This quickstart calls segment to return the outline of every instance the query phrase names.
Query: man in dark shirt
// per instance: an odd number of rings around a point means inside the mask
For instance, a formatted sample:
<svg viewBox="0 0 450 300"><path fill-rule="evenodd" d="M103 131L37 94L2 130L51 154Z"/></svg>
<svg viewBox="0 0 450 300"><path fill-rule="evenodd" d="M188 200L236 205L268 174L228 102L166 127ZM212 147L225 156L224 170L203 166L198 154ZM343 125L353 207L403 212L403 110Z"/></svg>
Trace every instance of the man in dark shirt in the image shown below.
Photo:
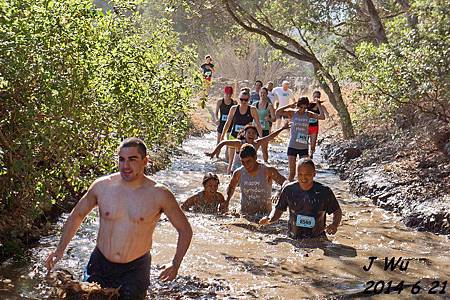
<svg viewBox="0 0 450 300"><path fill-rule="evenodd" d="M288 232L290 237L298 239L303 238L323 237L326 236L325 232L329 234L335 234L342 218L342 212L334 194L330 188L314 181L315 171L315 166L313 161L308 158L302 158L297 165L298 180L285 185L280 195L280 198L277 204L272 210L269 216L261 219L259 223L265 225L275 222L279 219L284 211L289 207L289 213ZM333 220L331 224L326 227L326 214L333 214Z"/></svg>

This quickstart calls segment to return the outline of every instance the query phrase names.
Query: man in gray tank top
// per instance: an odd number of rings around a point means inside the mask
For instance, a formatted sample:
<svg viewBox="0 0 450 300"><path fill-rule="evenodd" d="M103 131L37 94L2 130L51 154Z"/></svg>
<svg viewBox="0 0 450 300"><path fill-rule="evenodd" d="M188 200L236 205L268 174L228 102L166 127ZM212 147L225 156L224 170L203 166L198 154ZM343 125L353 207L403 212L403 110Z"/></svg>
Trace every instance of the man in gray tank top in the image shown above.
<svg viewBox="0 0 450 300"><path fill-rule="evenodd" d="M287 179L279 173L277 169L258 162L257 161L257 152L253 145L245 144L241 147L240 155L242 166L235 171L227 189L226 207L228 207L230 201L238 184L240 185L241 193L241 212L244 214L252 215L260 213L265 214L270 213L272 206L271 200L272 182L273 180L281 186Z"/></svg>

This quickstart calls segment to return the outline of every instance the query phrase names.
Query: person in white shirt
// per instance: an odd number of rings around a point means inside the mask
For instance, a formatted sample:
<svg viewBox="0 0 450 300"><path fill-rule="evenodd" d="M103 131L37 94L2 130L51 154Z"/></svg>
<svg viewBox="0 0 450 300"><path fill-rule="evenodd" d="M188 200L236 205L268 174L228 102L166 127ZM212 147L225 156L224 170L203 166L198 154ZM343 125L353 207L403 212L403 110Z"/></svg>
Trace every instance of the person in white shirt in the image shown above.
<svg viewBox="0 0 450 300"><path fill-rule="evenodd" d="M275 101L274 106L276 109L290 104L294 102L292 100L294 97L293 91L289 88L289 82L285 80L286 81L283 81L281 86L277 87L274 88L272 92L275 96ZM279 128L281 124L281 118L276 121L276 127Z"/></svg>

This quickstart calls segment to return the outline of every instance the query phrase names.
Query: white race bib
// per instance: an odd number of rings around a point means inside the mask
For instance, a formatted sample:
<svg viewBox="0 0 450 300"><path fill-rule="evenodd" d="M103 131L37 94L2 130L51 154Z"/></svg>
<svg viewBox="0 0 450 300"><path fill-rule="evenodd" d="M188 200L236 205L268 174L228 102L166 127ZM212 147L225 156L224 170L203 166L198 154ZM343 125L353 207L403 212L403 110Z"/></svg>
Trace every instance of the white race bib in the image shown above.
<svg viewBox="0 0 450 300"><path fill-rule="evenodd" d="M227 121L227 119L228 115L222 115L221 120L222 121Z"/></svg>
<svg viewBox="0 0 450 300"><path fill-rule="evenodd" d="M301 133L298 133L296 138L296 142L302 144L308 144L308 135L305 135Z"/></svg>
<svg viewBox="0 0 450 300"><path fill-rule="evenodd" d="M296 221L296 225L299 227L308 228L314 228L315 226L315 218L313 217L302 215L297 215Z"/></svg>

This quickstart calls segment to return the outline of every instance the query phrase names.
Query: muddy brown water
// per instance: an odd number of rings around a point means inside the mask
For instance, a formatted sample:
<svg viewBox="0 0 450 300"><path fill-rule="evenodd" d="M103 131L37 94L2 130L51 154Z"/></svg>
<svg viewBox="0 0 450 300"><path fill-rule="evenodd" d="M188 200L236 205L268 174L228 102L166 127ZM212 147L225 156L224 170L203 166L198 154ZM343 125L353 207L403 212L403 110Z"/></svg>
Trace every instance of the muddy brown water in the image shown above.
<svg viewBox="0 0 450 300"><path fill-rule="evenodd" d="M369 200L349 195L346 183L339 180L318 157L318 172L316 180L332 187L341 205L343 212L342 224L335 236L329 236L329 242L294 241L286 237L286 212L279 223L263 228L254 223L238 216L216 216L187 213L194 231L192 243L180 269L178 279L165 285L156 279L162 265L171 261L176 248L177 233L163 215L155 231L152 253L152 286L149 290L148 298L157 299L326 299L345 298L404 299L450 299L450 268L450 237L417 231L405 227L394 214L375 207ZM199 189L204 172L212 171L220 174L221 183L219 189L224 193L230 177L223 175L227 165L222 161L211 161L202 154L215 145L215 132L202 137L191 138L183 144L183 153L175 159L171 167L156 174L154 178L170 187L180 202ZM21 262L6 261L0 268L0 299L48 299L53 290L44 280L45 273L43 262L48 252L55 247L59 240L59 233L41 239L36 247L30 250L28 258ZM90 215L68 247L67 252L59 267L70 270L79 278L95 244L97 225L97 216L95 212ZM287 175L286 143L271 145L271 161L283 174ZM394 258L401 261L395 270L385 270L385 262ZM238 210L239 194L237 189L230 208ZM370 269L366 272L363 267L369 265L370 257L377 257ZM63 216L55 227L58 232L67 216ZM400 286L403 281L403 289L393 289Z"/></svg>

